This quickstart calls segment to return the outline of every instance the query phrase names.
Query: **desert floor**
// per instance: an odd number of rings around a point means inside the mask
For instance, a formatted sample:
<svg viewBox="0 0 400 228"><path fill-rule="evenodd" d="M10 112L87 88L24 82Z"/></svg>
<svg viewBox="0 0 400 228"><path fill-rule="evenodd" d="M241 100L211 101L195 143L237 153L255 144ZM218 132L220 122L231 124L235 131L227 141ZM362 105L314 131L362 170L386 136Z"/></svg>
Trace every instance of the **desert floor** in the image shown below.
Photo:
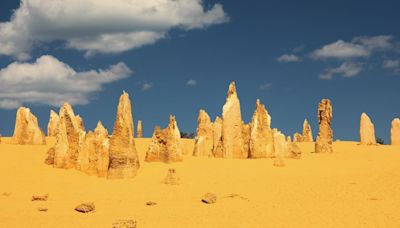
<svg viewBox="0 0 400 228"><path fill-rule="evenodd" d="M187 156L182 163L170 164L141 162L141 168L136 178L123 180L108 180L87 175L75 170L55 169L43 163L47 150L54 142L54 138L47 138L48 146L20 146L4 144L7 139L3 139L0 149L0 227L110 227L118 219L135 219L139 227L244 227L248 228L259 227L400 227L400 146L360 146L353 142L336 142L334 146L335 154L311 154L313 143L302 143L303 158L299 160L286 160L286 167L274 167L272 159L250 160L212 159ZM182 183L174 187L162 183L169 167L175 167ZM81 214L75 211L74 207L83 202L95 202L96 213ZM136 144L141 160L145 158L145 151L151 139L136 139ZM201 202L201 197L207 192L216 193L217 203L208 205ZM32 194L49 194L48 202L31 201ZM191 139L184 142L187 151L191 151L194 143ZM157 202L156 206L146 206L147 201ZM49 208L47 212L38 212L39 207Z"/></svg>

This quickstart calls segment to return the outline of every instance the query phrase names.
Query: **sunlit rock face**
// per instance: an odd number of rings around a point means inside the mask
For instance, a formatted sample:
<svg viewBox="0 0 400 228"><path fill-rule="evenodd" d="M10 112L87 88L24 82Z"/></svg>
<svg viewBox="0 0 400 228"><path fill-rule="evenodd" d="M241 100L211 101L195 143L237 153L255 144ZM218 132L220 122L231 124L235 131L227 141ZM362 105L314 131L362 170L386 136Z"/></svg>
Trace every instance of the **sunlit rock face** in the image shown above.
<svg viewBox="0 0 400 228"><path fill-rule="evenodd" d="M264 106L257 98L256 107L254 112L250 126L251 126L250 141L250 158L262 158L271 157L274 153L273 134L270 127L271 123L271 118Z"/></svg>
<svg viewBox="0 0 400 228"><path fill-rule="evenodd" d="M83 145L86 132L82 130L81 125L81 119L76 117L73 110L71 104L65 103L61 108L59 114L59 121L56 133L56 142L54 146L49 150L48 154L48 158L46 159L46 163L51 164L57 168L74 168L76 167L79 154L79 148Z"/></svg>
<svg viewBox="0 0 400 228"><path fill-rule="evenodd" d="M142 122L143 121L139 120L137 126L137 138L142 138L143 137L142 128Z"/></svg>
<svg viewBox="0 0 400 228"><path fill-rule="evenodd" d="M135 177L140 166L137 152L135 147L134 136L134 128L132 115L131 102L129 96L129 94L124 91L119 100L116 117L114 124L113 132L110 141L109 150L110 158L109 169L107 174L107 178L112 179L131 178Z"/></svg>
<svg viewBox="0 0 400 228"><path fill-rule="evenodd" d="M319 132L316 140L315 147L315 153L332 153L333 151L332 142L333 144L333 132L331 128L332 114L332 108L331 101L328 99L323 99L319 104L318 110L318 114Z"/></svg>
<svg viewBox="0 0 400 228"><path fill-rule="evenodd" d="M363 145L376 145L376 141L375 134L374 125L370 119L367 114L363 113L362 114L360 118L360 144Z"/></svg>
<svg viewBox="0 0 400 228"><path fill-rule="evenodd" d="M236 90L235 84L233 81L229 86L227 95L226 102L223 107L222 116L223 121L222 126L222 135L223 157L226 158L247 158L249 154L245 151L242 133L242 120L240 106L240 102L237 95Z"/></svg>
<svg viewBox="0 0 400 228"><path fill-rule="evenodd" d="M42 145L46 144L45 134L43 132L40 128L38 122L37 118L31 113L30 108L20 107L17 112L16 116L16 120L14 132L11 142L14 144L27 145Z"/></svg>
<svg viewBox="0 0 400 228"><path fill-rule="evenodd" d="M200 110L198 117L198 125L196 133L197 135L195 140L195 144L193 154L193 156L205 156L209 157L213 156L213 123L212 123L210 118L206 111L202 110Z"/></svg>
<svg viewBox="0 0 400 228"><path fill-rule="evenodd" d="M98 122L97 126L93 133L91 130L85 137L84 142L81 146L79 153L78 160L77 169L78 169L90 175L96 175L100 177L106 177L107 175L109 163L109 138L107 129L105 129L101 122Z"/></svg>
<svg viewBox="0 0 400 228"><path fill-rule="evenodd" d="M400 119L398 118L396 118L392 121L391 126L391 145L400 145Z"/></svg>
<svg viewBox="0 0 400 228"><path fill-rule="evenodd" d="M305 119L303 124L302 141L303 142L313 142L313 136L311 127L307 120L308 119Z"/></svg>
<svg viewBox="0 0 400 228"><path fill-rule="evenodd" d="M51 137L55 137L56 136L58 132L58 128L60 119L57 113L52 110L50 112L50 116L47 129L47 135Z"/></svg>
<svg viewBox="0 0 400 228"><path fill-rule="evenodd" d="M150 162L162 162L169 163L183 161L183 156L181 142L181 137L179 129L176 121L175 116L170 116L168 127L162 130L158 125L155 129L153 135L152 140L147 151L145 161Z"/></svg>
<svg viewBox="0 0 400 228"><path fill-rule="evenodd" d="M212 126L213 128L213 156L217 158L223 158L223 151L222 132L222 120L220 117L216 117L215 121L214 121Z"/></svg>

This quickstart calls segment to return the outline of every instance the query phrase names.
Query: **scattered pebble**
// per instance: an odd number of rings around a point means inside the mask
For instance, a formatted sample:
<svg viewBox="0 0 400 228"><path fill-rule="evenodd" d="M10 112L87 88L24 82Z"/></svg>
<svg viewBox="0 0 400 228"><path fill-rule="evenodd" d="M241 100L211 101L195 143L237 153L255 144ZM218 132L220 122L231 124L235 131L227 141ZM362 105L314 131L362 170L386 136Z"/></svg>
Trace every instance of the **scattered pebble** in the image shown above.
<svg viewBox="0 0 400 228"><path fill-rule="evenodd" d="M95 211L95 207L94 203L83 203L79 205L74 209L77 211L82 213L86 213L93 212Z"/></svg>
<svg viewBox="0 0 400 228"><path fill-rule="evenodd" d="M119 220L114 223L112 227L115 228L136 228L136 227L137 222L134 220L127 219L129 220Z"/></svg>
<svg viewBox="0 0 400 228"><path fill-rule="evenodd" d="M48 210L48 208L44 208L40 207L38 209L39 212L47 212Z"/></svg>
<svg viewBox="0 0 400 228"><path fill-rule="evenodd" d="M149 201L147 202L146 203L147 206L152 206L157 205L157 203L152 201Z"/></svg>
<svg viewBox="0 0 400 228"><path fill-rule="evenodd" d="M216 203L216 195L212 193L206 193L202 198L201 202L202 201L204 203L208 204L212 204Z"/></svg>
<svg viewBox="0 0 400 228"><path fill-rule="evenodd" d="M12 193L10 192L6 192L2 193L2 195L8 197L9 195L10 197Z"/></svg>
<svg viewBox="0 0 400 228"><path fill-rule="evenodd" d="M32 197L32 201L46 201L48 200L48 196L50 195L46 194L44 195L33 195Z"/></svg>

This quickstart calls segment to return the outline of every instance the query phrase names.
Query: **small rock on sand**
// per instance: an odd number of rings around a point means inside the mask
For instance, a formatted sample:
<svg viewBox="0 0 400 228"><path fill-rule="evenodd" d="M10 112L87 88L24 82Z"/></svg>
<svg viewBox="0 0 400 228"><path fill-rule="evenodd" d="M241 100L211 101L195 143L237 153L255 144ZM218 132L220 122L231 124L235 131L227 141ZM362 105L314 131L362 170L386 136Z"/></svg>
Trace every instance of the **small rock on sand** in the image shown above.
<svg viewBox="0 0 400 228"><path fill-rule="evenodd" d="M203 203L210 204L216 203L216 195L212 193L206 193L202 198L202 200L201 200Z"/></svg>
<svg viewBox="0 0 400 228"><path fill-rule="evenodd" d="M38 210L40 212L47 212L48 210L48 208L39 207Z"/></svg>
<svg viewBox="0 0 400 228"><path fill-rule="evenodd" d="M32 197L32 201L47 201L49 196L48 194L43 194L45 195L36 194L38 195L33 195Z"/></svg>
<svg viewBox="0 0 400 228"><path fill-rule="evenodd" d="M77 211L82 213L86 213L93 212L95 211L95 207L94 203L83 203L79 205L74 209Z"/></svg>
<svg viewBox="0 0 400 228"><path fill-rule="evenodd" d="M157 205L157 203L153 201L150 201L146 202L147 207L148 206L152 206Z"/></svg>
<svg viewBox="0 0 400 228"><path fill-rule="evenodd" d="M136 226L137 222L134 220L130 220L130 219L128 220L119 220L114 223L113 223L112 227L115 228L136 228Z"/></svg>

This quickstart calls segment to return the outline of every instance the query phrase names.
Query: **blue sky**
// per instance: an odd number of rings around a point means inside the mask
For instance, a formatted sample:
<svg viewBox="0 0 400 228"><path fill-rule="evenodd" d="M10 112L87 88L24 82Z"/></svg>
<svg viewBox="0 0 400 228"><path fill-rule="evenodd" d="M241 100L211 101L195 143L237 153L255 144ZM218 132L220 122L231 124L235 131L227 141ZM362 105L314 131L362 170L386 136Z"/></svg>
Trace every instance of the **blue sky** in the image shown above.
<svg viewBox="0 0 400 228"><path fill-rule="evenodd" d="M400 116L400 64L399 1L289 1L214 1L180 0L177 5L171 0L164 0L162 6L150 1L138 0L131 6L124 5L127 1L96 1L60 0L55 6L39 0L24 0L24 6L20 6L20 1L5 1L0 2L0 132L4 135L12 135L15 118L15 107L19 105L29 106L38 117L41 126L46 129L50 109L59 110L57 106L65 100L74 103L75 112L83 116L87 129L93 129L99 119L111 130L119 96L124 89L131 94L134 119L142 119L145 136L150 137L155 125L166 126L169 114L175 114L181 131L195 132L199 108L204 108L213 119L221 113L229 82L236 81L244 121L249 122L253 113L256 99L260 98L272 117L272 125L289 135L301 130L304 118L308 119L316 136L317 131L316 108L322 98L331 98L333 105L333 129L335 138L350 140L359 140L359 119L362 112L366 112L375 124L376 135L389 141L391 119ZM11 18L13 11L19 8L16 15Z"/></svg>

